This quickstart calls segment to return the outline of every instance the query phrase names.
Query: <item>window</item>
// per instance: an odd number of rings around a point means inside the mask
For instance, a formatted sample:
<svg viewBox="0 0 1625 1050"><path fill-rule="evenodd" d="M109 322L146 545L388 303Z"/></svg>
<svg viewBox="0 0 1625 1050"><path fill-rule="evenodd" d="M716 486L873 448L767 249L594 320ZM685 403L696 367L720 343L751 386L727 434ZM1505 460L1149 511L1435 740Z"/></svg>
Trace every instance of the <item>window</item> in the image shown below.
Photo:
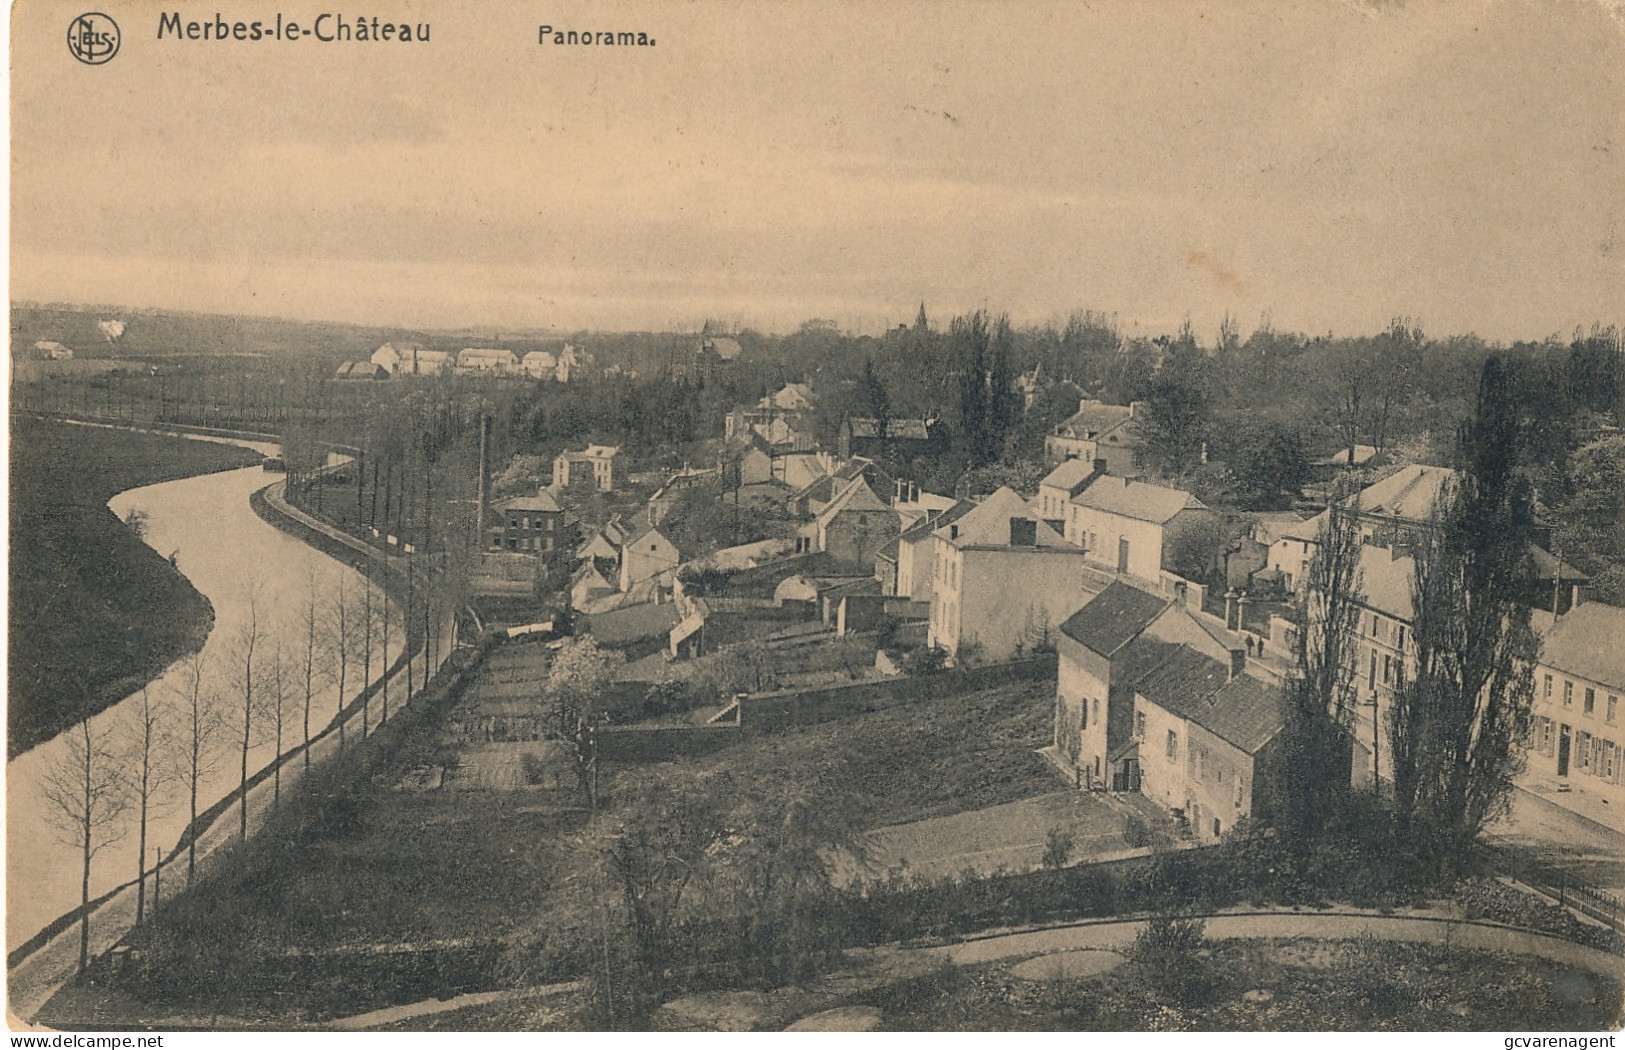
<svg viewBox="0 0 1625 1050"><path fill-rule="evenodd" d="M1143 739L1146 733L1146 721L1144 712L1135 712L1134 736L1139 739Z"/></svg>
<svg viewBox="0 0 1625 1050"><path fill-rule="evenodd" d="M1618 696L1611 694L1607 696L1605 719L1607 723L1614 724L1616 719Z"/></svg>
<svg viewBox="0 0 1625 1050"><path fill-rule="evenodd" d="M1614 781L1617 773L1617 748L1613 741L1606 740L1602 742L1601 759L1601 767L1599 773L1605 780Z"/></svg>
<svg viewBox="0 0 1625 1050"><path fill-rule="evenodd" d="M1099 719L1099 698L1092 698L1089 702L1093 710L1092 712L1094 720L1098 723Z"/></svg>
<svg viewBox="0 0 1625 1050"><path fill-rule="evenodd" d="M1582 770L1591 768L1591 745L1593 739L1589 733L1582 731L1578 735L1576 751L1578 765Z"/></svg>
<svg viewBox="0 0 1625 1050"><path fill-rule="evenodd" d="M1238 810L1242 808L1244 803L1244 783L1238 776L1236 791L1236 796L1235 805Z"/></svg>
<svg viewBox="0 0 1625 1050"><path fill-rule="evenodd" d="M1545 674L1543 684L1543 698L1549 700L1553 692L1553 676L1549 674Z"/></svg>
<svg viewBox="0 0 1625 1050"><path fill-rule="evenodd" d="M1596 696L1595 689L1589 687L1584 690L1584 697L1583 710L1585 714L1590 715L1594 713Z"/></svg>
<svg viewBox="0 0 1625 1050"><path fill-rule="evenodd" d="M1406 627L1402 623L1397 626L1397 635L1396 646L1402 653L1405 645L1405 637Z"/></svg>
<svg viewBox="0 0 1625 1050"><path fill-rule="evenodd" d="M1565 681L1563 689L1563 697L1562 702L1564 707L1568 707L1572 706L1573 698L1573 690L1574 686L1572 681Z"/></svg>
<svg viewBox="0 0 1625 1050"><path fill-rule="evenodd" d="M1178 744L1177 732L1173 730L1169 730L1167 734L1166 747L1166 757L1171 760L1175 758L1177 754Z"/></svg>
<svg viewBox="0 0 1625 1050"><path fill-rule="evenodd" d="M1392 663L1391 658L1388 654L1384 654L1382 662L1383 672L1382 679L1385 685L1392 683Z"/></svg>
<svg viewBox="0 0 1625 1050"><path fill-rule="evenodd" d="M1081 715L1079 728L1080 732L1087 731L1089 723L1089 702L1086 698L1081 705Z"/></svg>

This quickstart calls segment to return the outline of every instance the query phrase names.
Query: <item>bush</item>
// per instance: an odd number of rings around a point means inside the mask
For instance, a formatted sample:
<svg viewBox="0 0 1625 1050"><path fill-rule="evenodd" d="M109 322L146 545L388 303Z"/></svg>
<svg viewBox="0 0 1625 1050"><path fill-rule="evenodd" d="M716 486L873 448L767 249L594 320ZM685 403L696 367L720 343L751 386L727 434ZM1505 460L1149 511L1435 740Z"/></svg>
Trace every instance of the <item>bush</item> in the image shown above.
<svg viewBox="0 0 1625 1050"><path fill-rule="evenodd" d="M1075 846L1075 839L1071 832L1058 827L1049 829L1046 841L1046 845L1041 862L1045 868L1058 869L1065 867Z"/></svg>
<svg viewBox="0 0 1625 1050"><path fill-rule="evenodd" d="M1205 951L1205 922L1196 918L1179 919L1172 909L1163 909L1153 914L1138 935L1129 952L1130 959L1155 993L1171 1005L1188 1007L1200 1005L1209 999L1213 984Z"/></svg>

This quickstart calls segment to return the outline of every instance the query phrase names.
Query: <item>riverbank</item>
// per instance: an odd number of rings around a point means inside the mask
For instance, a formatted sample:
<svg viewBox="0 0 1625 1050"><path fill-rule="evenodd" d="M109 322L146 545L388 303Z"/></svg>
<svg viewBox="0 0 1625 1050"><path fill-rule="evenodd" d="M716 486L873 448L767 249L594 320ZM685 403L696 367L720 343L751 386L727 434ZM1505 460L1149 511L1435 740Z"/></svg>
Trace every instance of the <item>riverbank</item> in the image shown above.
<svg viewBox="0 0 1625 1050"><path fill-rule="evenodd" d="M110 510L107 503L118 493L163 482L241 468L258 462L258 452L227 445L159 435L78 427L62 422L16 415L11 426L10 586L8 700L8 758L17 756L132 693L177 660L202 647L215 619L212 605L176 567Z"/></svg>

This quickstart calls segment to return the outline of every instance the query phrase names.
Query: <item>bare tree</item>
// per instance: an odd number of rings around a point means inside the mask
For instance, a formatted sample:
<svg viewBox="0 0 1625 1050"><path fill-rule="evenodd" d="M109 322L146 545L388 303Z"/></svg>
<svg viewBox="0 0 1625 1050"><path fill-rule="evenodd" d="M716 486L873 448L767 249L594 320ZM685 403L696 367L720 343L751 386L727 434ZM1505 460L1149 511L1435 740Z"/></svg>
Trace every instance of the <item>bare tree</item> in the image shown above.
<svg viewBox="0 0 1625 1050"><path fill-rule="evenodd" d="M326 646L331 656L328 666L328 674L334 678L337 691L339 747L341 752L346 744L346 724L343 714L346 698L347 679L351 653L355 643L356 620L346 585L347 574L341 570L336 591L327 604L325 615Z"/></svg>
<svg viewBox="0 0 1625 1050"><path fill-rule="evenodd" d="M209 690L206 661L199 652L185 659L181 666L181 683L175 691L176 717L172 743L173 765L188 794L187 883L191 885L196 869L196 833L200 785L217 767L222 743L223 725L218 697Z"/></svg>
<svg viewBox="0 0 1625 1050"><path fill-rule="evenodd" d="M301 668L303 683L302 730L303 734L303 761L306 768L310 767L311 717L313 700L319 681L326 676L331 654L323 621L325 615L315 573L311 571L307 577L306 599L299 612L299 625L303 634Z"/></svg>
<svg viewBox="0 0 1625 1050"><path fill-rule="evenodd" d="M272 761L273 779L273 808L280 805L280 783L289 698L288 669L285 665L281 632L273 631L274 637L270 656L264 668L261 695L265 710L272 720L275 754Z"/></svg>
<svg viewBox="0 0 1625 1050"><path fill-rule="evenodd" d="M131 801L138 810L137 900L136 925L141 924L145 917L147 837L150 817L165 808L176 771L164 761L169 743L169 713L153 699L149 687L143 687L138 704L130 708L129 724L122 731L129 739L129 777L127 783Z"/></svg>
<svg viewBox="0 0 1625 1050"><path fill-rule="evenodd" d="M233 715L227 724L240 760L239 801L239 838L244 841L247 836L247 804L250 750L258 742L262 729L263 695L259 689L263 671L263 654L261 647L266 628L261 614L259 589L257 585L250 589L246 605L246 619L239 627L231 648L228 675L233 692Z"/></svg>
<svg viewBox="0 0 1625 1050"><path fill-rule="evenodd" d="M87 717L63 735L65 752L46 768L40 791L46 807L44 817L63 843L79 851L81 860L81 905L78 971L84 973L89 958L90 881L95 854L124 835L123 820L129 801L123 757L112 744L114 734L105 722L100 729Z"/></svg>

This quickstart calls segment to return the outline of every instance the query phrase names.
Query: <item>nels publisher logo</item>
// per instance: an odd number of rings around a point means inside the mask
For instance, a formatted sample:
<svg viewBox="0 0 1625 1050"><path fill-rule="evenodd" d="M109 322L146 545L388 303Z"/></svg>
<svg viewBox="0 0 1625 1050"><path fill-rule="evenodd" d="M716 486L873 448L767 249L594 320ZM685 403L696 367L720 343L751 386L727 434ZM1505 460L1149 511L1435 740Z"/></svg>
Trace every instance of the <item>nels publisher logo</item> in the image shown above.
<svg viewBox="0 0 1625 1050"><path fill-rule="evenodd" d="M105 64L117 54L120 44L120 31L113 19L105 14L93 12L78 16L70 23L67 36L68 47L74 58L83 63L93 65Z"/></svg>

